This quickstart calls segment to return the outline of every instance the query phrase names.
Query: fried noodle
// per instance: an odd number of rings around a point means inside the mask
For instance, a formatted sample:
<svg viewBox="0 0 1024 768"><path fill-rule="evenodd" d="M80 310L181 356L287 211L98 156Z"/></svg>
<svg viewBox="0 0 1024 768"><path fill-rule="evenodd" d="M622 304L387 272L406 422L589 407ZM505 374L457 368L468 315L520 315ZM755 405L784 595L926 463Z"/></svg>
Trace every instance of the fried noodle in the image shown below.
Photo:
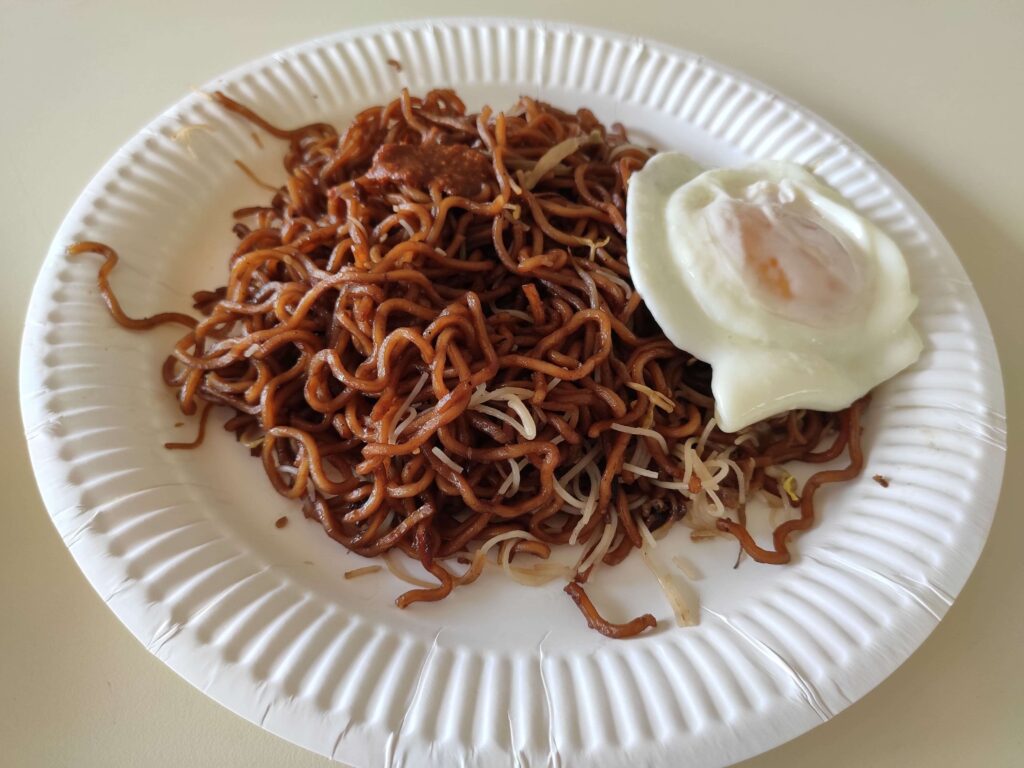
<svg viewBox="0 0 1024 768"><path fill-rule="evenodd" d="M421 99L409 95L361 112L342 134L322 123L281 130L220 92L212 96L219 104L288 144L284 160L287 180L265 205L238 210L225 286L194 295L200 319L172 312L136 320L125 315L108 282L118 255L101 243L76 243L68 252L104 255L97 284L116 322L135 330L173 322L187 327L162 370L187 415L203 404L230 408L227 428L258 456L276 492L295 501L339 544L368 559L398 551L418 561L434 580L398 596L398 606L442 599L480 575L483 542L504 541L497 559L508 573L544 581L559 569L511 567L518 557L546 558L554 545L576 542L584 548L566 590L591 626L612 637L632 637L655 624L649 613L617 625L600 617L581 585L599 564L614 565L645 544L637 530L656 531L683 519L702 535L729 534L758 562L787 563L789 537L813 524L815 490L860 472L859 420L863 402L840 414L794 411L731 436L715 427L709 367L677 348L660 332L631 284L625 249L625 202L630 178L652 153L630 141L621 126L605 127L586 108L571 114L526 97L508 111L469 113L454 91L434 89ZM789 461L823 462L850 448L850 466L812 475L799 502L800 517L776 528L771 550L759 547L745 526L745 507L753 493L781 491L769 470ZM472 565L460 576L448 564L458 556ZM834 433L829 449L816 450L828 433Z"/></svg>

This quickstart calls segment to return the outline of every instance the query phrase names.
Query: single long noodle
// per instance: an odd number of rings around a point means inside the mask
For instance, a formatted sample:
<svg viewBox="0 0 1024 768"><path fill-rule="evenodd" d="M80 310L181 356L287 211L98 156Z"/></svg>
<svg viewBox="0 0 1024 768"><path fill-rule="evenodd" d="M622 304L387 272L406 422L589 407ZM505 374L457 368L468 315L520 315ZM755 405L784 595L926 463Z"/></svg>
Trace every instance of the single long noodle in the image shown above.
<svg viewBox="0 0 1024 768"><path fill-rule="evenodd" d="M177 322L188 328L162 369L165 382L177 390L182 412L194 413L199 402L232 410L226 426L260 458L275 490L294 500L336 541L358 554L373 558L396 549L419 562L438 582L400 594L398 606L442 599L479 576L484 557L469 556L481 543L517 531L530 540L503 549L503 557L547 557L553 545L574 541L606 553L565 587L592 626L612 637L630 637L655 624L649 613L618 626L601 618L580 585L598 564L615 565L641 544L637 522L654 531L684 518L698 531L731 533L758 562L788 562L787 538L814 522L814 490L860 472L859 404L842 415L795 411L731 436L714 428L709 367L667 342L631 285L625 251L625 203L630 175L643 166L651 151L630 143L621 126L608 131L586 108L571 114L524 96L510 111L469 113L453 91L438 90L364 110L342 134L325 124L279 129L222 93L212 95L218 103L288 144L283 165L289 177L265 205L239 209L225 286L194 295L201 321L175 312L134 320L124 313L107 281L118 255L103 243L75 243L68 254L95 252L106 257L97 284L115 320L130 330ZM778 526L772 551L759 548L745 526L745 496L776 484L765 470L791 460L825 461L850 447L850 467L816 474L806 484L798 519ZM473 566L459 577L444 564L457 554ZM823 434L836 430L831 448L815 453Z"/></svg>

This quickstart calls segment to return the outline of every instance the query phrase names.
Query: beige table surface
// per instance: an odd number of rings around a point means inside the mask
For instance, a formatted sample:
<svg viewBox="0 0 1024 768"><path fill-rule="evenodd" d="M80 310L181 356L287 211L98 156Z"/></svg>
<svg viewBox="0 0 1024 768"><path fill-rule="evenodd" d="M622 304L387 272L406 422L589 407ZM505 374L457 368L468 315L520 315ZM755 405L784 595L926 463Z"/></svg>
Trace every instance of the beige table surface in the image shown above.
<svg viewBox="0 0 1024 768"><path fill-rule="evenodd" d="M660 38L743 70L823 115L887 166L929 211L962 259L987 310L1001 354L1012 426L1024 403L1024 171L1019 137L1024 133L1024 2L879 2L875 0L758 2L592 1L581 3L524 0L500 6L477 2L327 2L176 0L131 3L88 0L0 0L0 247L2 254L0 404L6 435L0 442L3 489L0 546L0 766L321 766L329 763L236 717L180 680L133 639L87 584L55 532L40 502L21 435L16 370L22 320L36 271L62 217L95 170L142 125L197 84L261 54L341 28L415 16L493 13L559 18ZM891 678L827 725L742 765L746 768L961 766L999 767L1024 765L1024 516L1024 454L1018 432L1012 429L1006 479L991 538L967 587L933 636Z"/></svg>

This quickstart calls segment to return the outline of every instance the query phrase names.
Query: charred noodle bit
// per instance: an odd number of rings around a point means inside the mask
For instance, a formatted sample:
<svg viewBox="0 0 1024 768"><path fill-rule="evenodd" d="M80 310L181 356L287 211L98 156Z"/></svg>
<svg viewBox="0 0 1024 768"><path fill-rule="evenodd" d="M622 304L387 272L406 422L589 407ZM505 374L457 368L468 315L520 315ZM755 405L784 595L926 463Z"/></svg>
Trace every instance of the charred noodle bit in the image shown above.
<svg viewBox="0 0 1024 768"><path fill-rule="evenodd" d="M650 150L631 144L621 128L607 129L586 109L571 114L525 97L505 113L468 114L455 92L438 90L364 110L341 134L325 123L281 130L220 92L211 96L219 105L285 142L285 182L262 203L237 210L231 223L239 243L226 259L225 285L194 294L199 320L172 312L134 320L124 314L108 283L118 255L103 243L75 243L68 254L94 252L104 257L97 284L114 320L131 330L178 322L189 330L172 348L161 373L187 415L204 406L199 434L213 404L232 411L225 427L260 460L276 492L295 501L338 543L367 558L378 558L412 584L397 605L438 600L481 576L491 546L507 576L537 585L552 577L585 579L594 568L613 566L644 545L638 521L661 532L682 518L700 535L735 535L756 560L785 562L787 537L812 524L815 489L852 476L861 468L858 419L862 404L842 416L802 411L761 422L738 436L714 428L709 367L679 350L663 336L632 287L624 249L627 180L650 157ZM778 527L774 553L758 549L742 524L745 496L778 486L765 472L792 459L824 463L850 446L850 468L817 474L804 488L800 519ZM593 627L613 637L632 636L655 623L649 615L620 626L603 620L575 581L566 588ZM545 561L556 544L580 543L582 573ZM421 582L399 568L399 554L419 562L432 579ZM815 453L818 443L839 425L839 436L830 448Z"/></svg>

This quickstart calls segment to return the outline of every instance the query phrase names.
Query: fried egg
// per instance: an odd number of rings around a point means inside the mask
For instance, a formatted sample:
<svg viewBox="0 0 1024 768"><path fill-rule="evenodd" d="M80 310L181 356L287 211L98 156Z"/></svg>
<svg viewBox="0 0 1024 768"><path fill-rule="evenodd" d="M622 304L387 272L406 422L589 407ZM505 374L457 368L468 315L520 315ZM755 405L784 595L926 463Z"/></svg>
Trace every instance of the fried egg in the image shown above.
<svg viewBox="0 0 1024 768"><path fill-rule="evenodd" d="M717 423L730 433L791 409L840 410L917 360L923 346L909 319L916 305L904 256L894 241L850 206L838 193L796 163L762 162L742 168L724 168L704 171L686 155L662 152L631 178L627 203L627 257L634 284L663 332L675 345L710 364Z"/></svg>

